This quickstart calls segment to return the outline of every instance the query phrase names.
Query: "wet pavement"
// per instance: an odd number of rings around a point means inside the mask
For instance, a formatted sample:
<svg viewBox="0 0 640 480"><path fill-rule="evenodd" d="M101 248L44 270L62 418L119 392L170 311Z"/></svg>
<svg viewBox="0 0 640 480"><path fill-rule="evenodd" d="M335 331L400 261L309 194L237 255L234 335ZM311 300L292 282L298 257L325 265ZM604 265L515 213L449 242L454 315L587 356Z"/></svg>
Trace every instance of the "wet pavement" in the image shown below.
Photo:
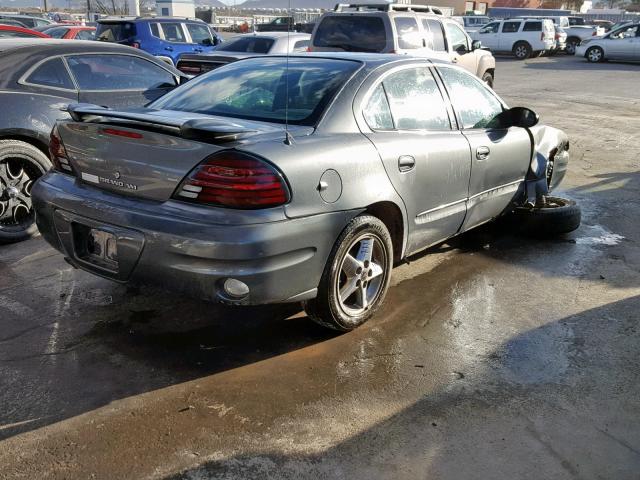
<svg viewBox="0 0 640 480"><path fill-rule="evenodd" d="M583 227L563 239L542 240L513 235L503 224L487 226L433 249L395 270L386 305L377 317L358 330L341 336L311 323L296 305L231 309L147 289L133 290L73 269L40 239L0 248L0 478L301 478L396 479L529 478L640 479L640 245L640 145L640 98L637 93L640 66L621 64L588 65L579 59L560 57L522 62L499 60L496 90L512 105L530 105L549 123L564 129L570 135L572 160L562 193L579 201L583 208Z"/></svg>

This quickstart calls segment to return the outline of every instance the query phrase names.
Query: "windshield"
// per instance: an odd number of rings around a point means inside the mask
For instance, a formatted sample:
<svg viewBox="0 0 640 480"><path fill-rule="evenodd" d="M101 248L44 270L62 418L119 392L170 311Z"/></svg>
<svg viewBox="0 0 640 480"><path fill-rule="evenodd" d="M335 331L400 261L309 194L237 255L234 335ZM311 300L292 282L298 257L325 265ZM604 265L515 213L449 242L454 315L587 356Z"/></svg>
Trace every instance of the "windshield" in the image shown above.
<svg viewBox="0 0 640 480"><path fill-rule="evenodd" d="M333 97L359 67L359 62L344 60L289 58L287 68L287 59L282 57L273 58L257 58L236 62L199 77L150 104L148 108L182 111L280 123L285 123L286 114L290 124L311 126L315 124ZM288 90L288 112L285 112L285 99Z"/></svg>
<svg viewBox="0 0 640 480"><path fill-rule="evenodd" d="M334 48L338 48L345 51L364 52L382 52L386 46L386 36L385 27L383 21L380 17L368 16L340 16L337 15L325 17L321 22L314 35L313 41L313 45L317 47Z"/></svg>
<svg viewBox="0 0 640 480"><path fill-rule="evenodd" d="M216 49L216 51L241 52L246 53L252 53L267 54L273 45L275 39L269 38L249 36L231 40Z"/></svg>

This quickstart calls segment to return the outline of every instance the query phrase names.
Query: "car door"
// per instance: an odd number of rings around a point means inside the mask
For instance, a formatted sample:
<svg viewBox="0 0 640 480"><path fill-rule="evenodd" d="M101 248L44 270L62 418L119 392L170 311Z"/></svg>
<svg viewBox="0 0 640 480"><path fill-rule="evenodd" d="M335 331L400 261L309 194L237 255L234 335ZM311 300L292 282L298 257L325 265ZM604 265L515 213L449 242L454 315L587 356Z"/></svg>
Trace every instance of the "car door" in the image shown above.
<svg viewBox="0 0 640 480"><path fill-rule="evenodd" d="M504 21L502 24L499 37L499 50L504 52L511 51L516 41L523 38L518 33L521 26L523 22L519 21Z"/></svg>
<svg viewBox="0 0 640 480"><path fill-rule="evenodd" d="M471 50L471 40L461 27L454 22L446 21L442 24L444 24L447 34L449 46L449 52L451 56L451 62L456 63L464 68L475 75L477 71L477 55Z"/></svg>
<svg viewBox="0 0 640 480"><path fill-rule="evenodd" d="M452 113L429 67L416 65L395 68L369 90L369 97L363 109L363 116L368 128L364 132L377 148L387 173L395 189L403 199L409 222L407 252L411 253L454 235L459 230L465 216L471 161L468 142L461 133L452 127L451 117Z"/></svg>
<svg viewBox="0 0 640 480"><path fill-rule="evenodd" d="M423 38L423 34L420 29L417 18L413 15L409 16L394 16L393 21L396 37L396 43L399 53L403 53L418 56L425 56L429 54L429 50L425 45Z"/></svg>
<svg viewBox="0 0 640 480"><path fill-rule="evenodd" d="M79 90L79 101L113 107L142 106L158 98L177 86L178 82L177 78L170 72L150 61L135 55L102 53L103 54L77 54L64 57Z"/></svg>
<svg viewBox="0 0 640 480"><path fill-rule="evenodd" d="M630 25L610 35L607 41L605 52L605 57L624 59L630 60L634 57L635 49L637 44L636 40L639 29L637 25Z"/></svg>
<svg viewBox="0 0 640 480"><path fill-rule="evenodd" d="M185 53L193 53L194 45L189 42L186 30L181 22L176 21L174 22L159 22L158 24L165 42L164 48L165 54L171 57L175 63L180 54Z"/></svg>
<svg viewBox="0 0 640 480"><path fill-rule="evenodd" d="M482 28L476 32L472 34L472 39L481 41L482 46L486 47L493 51L499 51L499 32L500 22L490 22Z"/></svg>
<svg viewBox="0 0 640 480"><path fill-rule="evenodd" d="M422 30L424 38L424 44L427 49L431 58L435 58L447 61L450 61L447 44L444 31L442 24L438 19L420 16L420 20L422 25Z"/></svg>
<svg viewBox="0 0 640 480"><path fill-rule="evenodd" d="M212 51L215 46L215 40L208 26L203 23L184 23L192 43L192 50L196 53L207 52Z"/></svg>
<svg viewBox="0 0 640 480"><path fill-rule="evenodd" d="M467 215L462 228L465 230L494 218L504 211L524 186L524 178L531 162L532 145L529 133L526 129L517 127L506 128L492 127L492 120L504 110L504 106L496 95L474 76L462 70L441 65L438 69L454 108L461 131L470 146L472 162L468 194Z"/></svg>

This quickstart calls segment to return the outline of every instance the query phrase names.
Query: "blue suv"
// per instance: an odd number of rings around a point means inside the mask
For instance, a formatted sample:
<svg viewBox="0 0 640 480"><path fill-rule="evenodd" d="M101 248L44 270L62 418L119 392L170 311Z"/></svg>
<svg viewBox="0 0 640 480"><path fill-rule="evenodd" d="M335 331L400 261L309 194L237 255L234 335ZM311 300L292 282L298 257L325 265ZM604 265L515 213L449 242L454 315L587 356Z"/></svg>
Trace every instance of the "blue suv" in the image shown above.
<svg viewBox="0 0 640 480"><path fill-rule="evenodd" d="M174 66L182 53L196 53L209 52L222 41L221 37L202 20L173 17L109 17L98 21L96 36L96 40L117 43L141 49L165 61Z"/></svg>

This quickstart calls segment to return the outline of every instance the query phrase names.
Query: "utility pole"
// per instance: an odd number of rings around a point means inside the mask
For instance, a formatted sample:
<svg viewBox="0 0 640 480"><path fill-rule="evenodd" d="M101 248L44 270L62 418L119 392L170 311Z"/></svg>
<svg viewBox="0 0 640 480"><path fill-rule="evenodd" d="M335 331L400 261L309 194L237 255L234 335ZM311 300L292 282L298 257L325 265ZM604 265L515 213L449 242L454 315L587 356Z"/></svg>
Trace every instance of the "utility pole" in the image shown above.
<svg viewBox="0 0 640 480"><path fill-rule="evenodd" d="M44 6L43 4L44 12L47 12L48 11L47 0L43 0Z"/></svg>

